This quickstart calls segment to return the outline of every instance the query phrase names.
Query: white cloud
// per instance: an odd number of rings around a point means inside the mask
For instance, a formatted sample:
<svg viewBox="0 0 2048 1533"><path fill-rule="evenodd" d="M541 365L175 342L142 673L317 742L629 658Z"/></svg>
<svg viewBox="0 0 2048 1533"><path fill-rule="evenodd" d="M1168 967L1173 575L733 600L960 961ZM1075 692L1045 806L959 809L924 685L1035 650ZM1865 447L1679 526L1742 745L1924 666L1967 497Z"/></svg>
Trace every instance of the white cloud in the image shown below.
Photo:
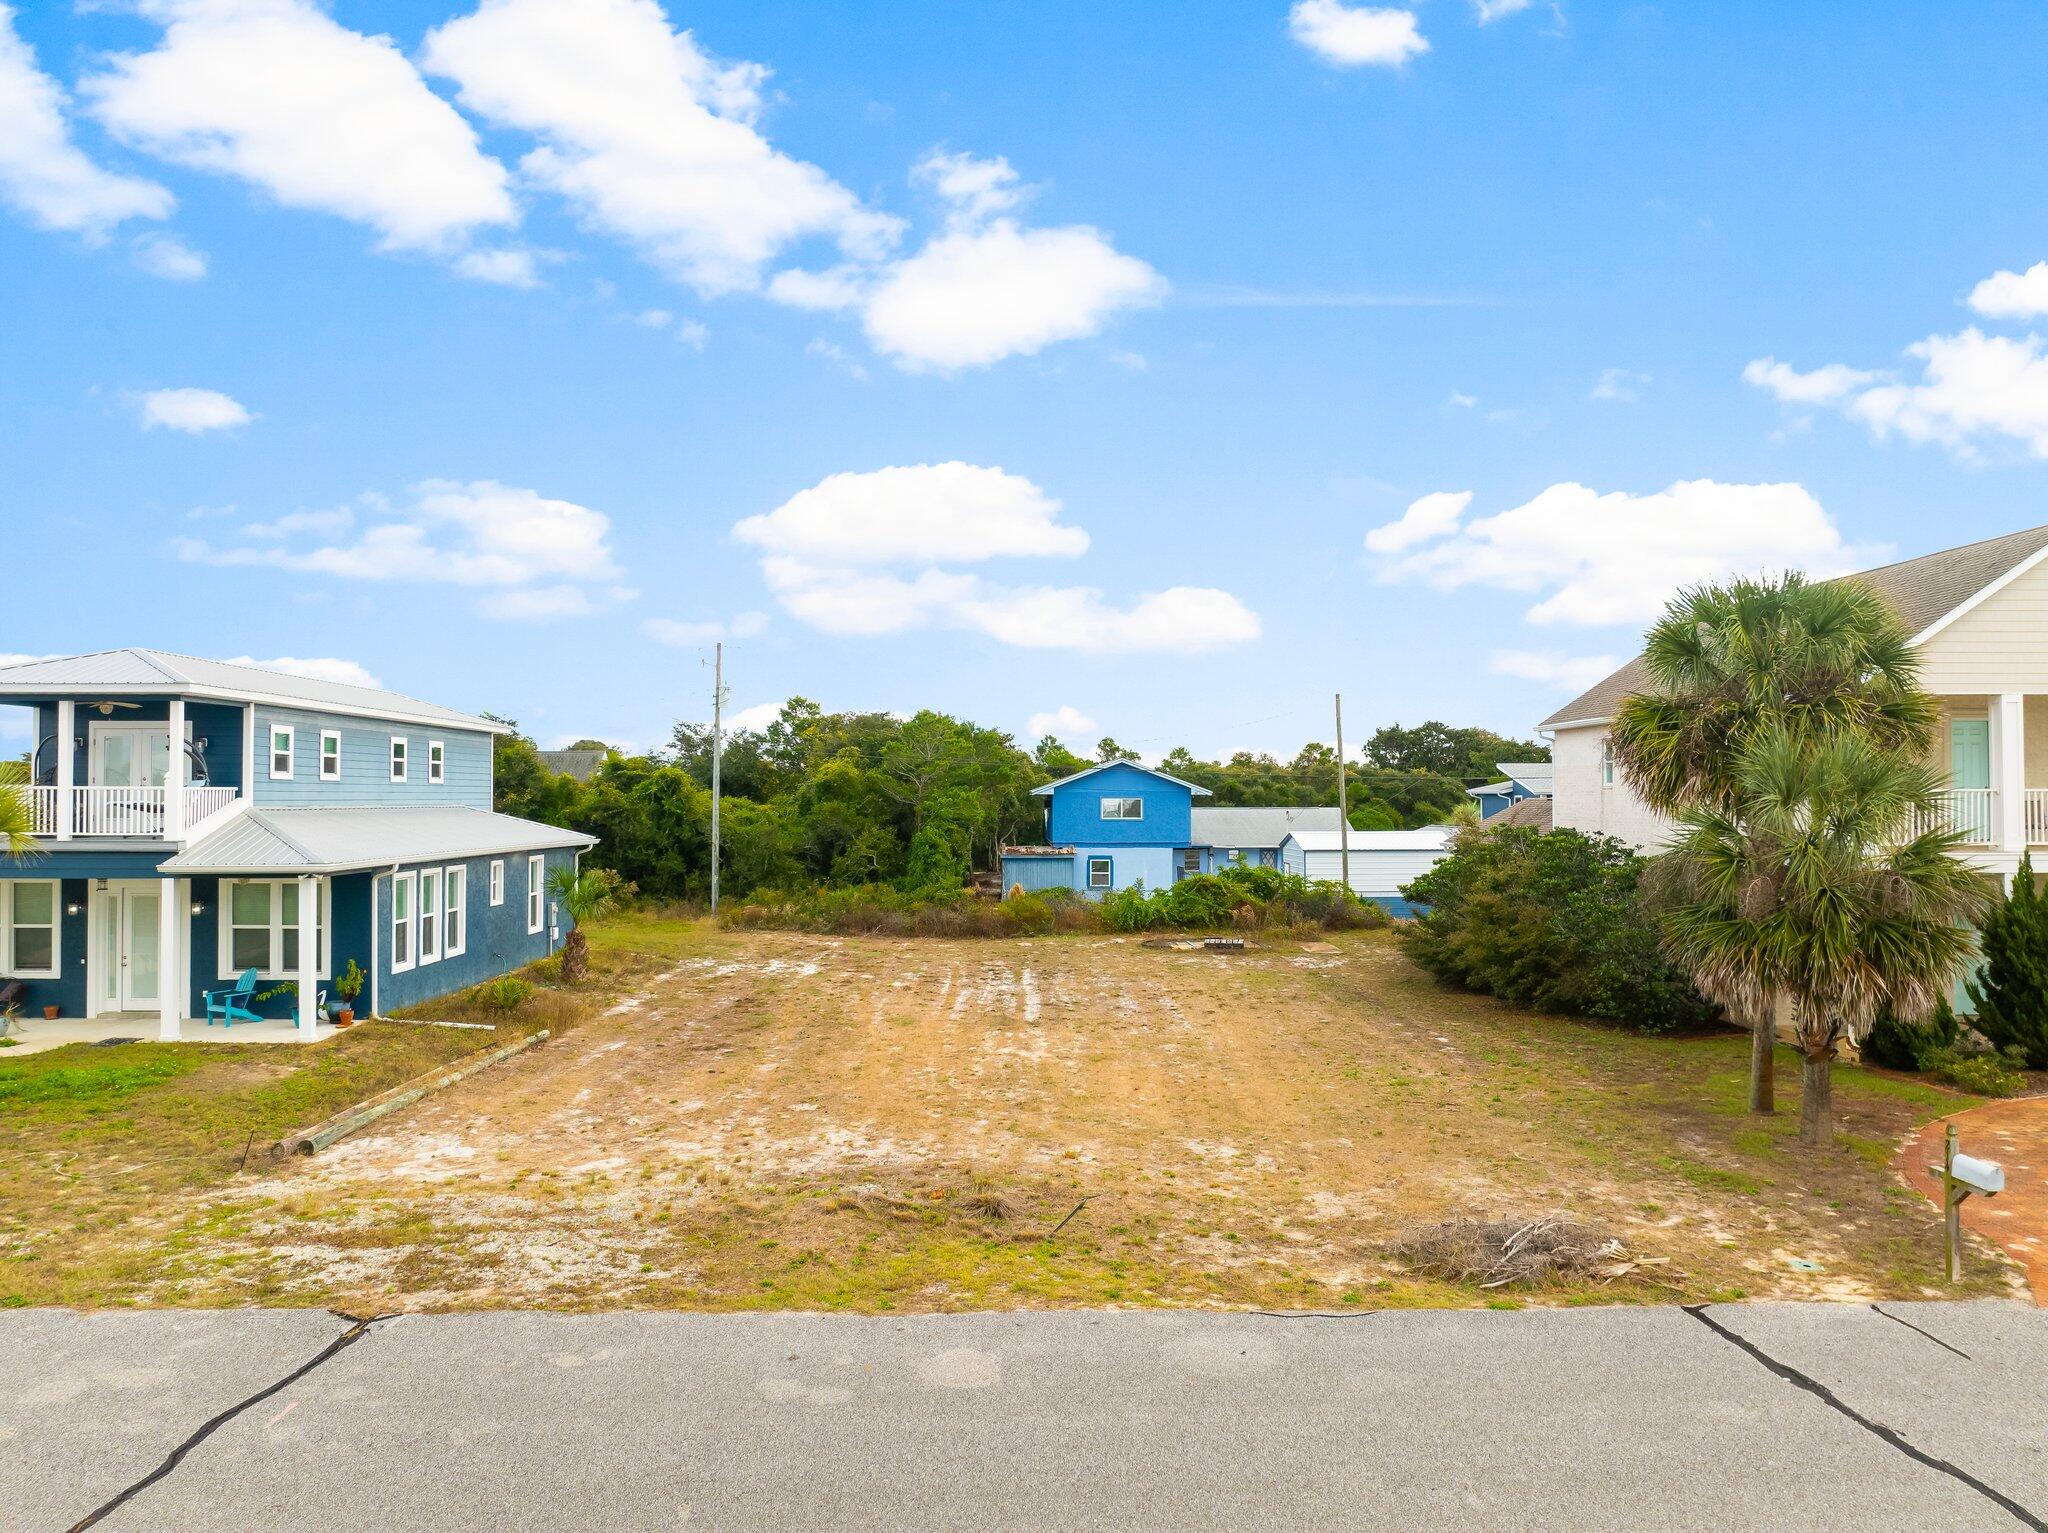
<svg viewBox="0 0 2048 1533"><path fill-rule="evenodd" d="M982 158L966 153L945 153L934 149L913 167L912 180L928 185L951 206L953 219L978 224L1016 207L1025 197L1016 172L1004 157Z"/></svg>
<svg viewBox="0 0 2048 1533"><path fill-rule="evenodd" d="M208 262L203 253L194 250L175 237L164 234L151 234L137 239L134 244L132 257L136 265L149 274L170 281L193 281L203 279L208 273Z"/></svg>
<svg viewBox="0 0 2048 1533"><path fill-rule="evenodd" d="M723 623L715 621L687 621L664 618L649 618L640 625L642 634L658 643L677 648L693 648L707 645L724 637L727 630Z"/></svg>
<svg viewBox="0 0 2048 1533"><path fill-rule="evenodd" d="M464 253L454 261L454 271L468 279L530 291L542 284L538 267L541 254L528 248L514 246L472 250Z"/></svg>
<svg viewBox="0 0 2048 1533"><path fill-rule="evenodd" d="M665 329L675 321L676 315L671 311L663 308L653 307L641 311L632 316L633 322L643 328L656 329Z"/></svg>
<svg viewBox="0 0 2048 1533"><path fill-rule="evenodd" d="M1478 397L1469 393L1454 389L1446 398L1445 405L1452 408L1469 409L1475 408L1479 403Z"/></svg>
<svg viewBox="0 0 2048 1533"><path fill-rule="evenodd" d="M247 408L227 394L212 389L185 387L153 390L140 395L137 402L144 429L165 428L191 434L238 427L249 423L255 418Z"/></svg>
<svg viewBox="0 0 2048 1533"><path fill-rule="evenodd" d="M832 237L849 254L869 258L885 253L899 231L897 220L873 212L817 167L780 154L755 128L766 70L755 64L720 65L705 55L689 32L675 32L655 0L484 0L475 11L429 32L422 52L428 70L456 81L461 104L495 124L524 131L540 142L520 163L528 179L565 197L590 225L628 242L662 270L708 294L759 286L763 267L793 242L816 236Z"/></svg>
<svg viewBox="0 0 2048 1533"><path fill-rule="evenodd" d="M753 705L727 714L724 718L724 727L729 732L763 732L781 716L783 704L770 702Z"/></svg>
<svg viewBox="0 0 2048 1533"><path fill-rule="evenodd" d="M98 166L73 142L65 116L66 97L56 82L40 69L31 50L14 25L14 8L0 0L0 196L42 227L100 238L112 227L130 218L162 219L171 213L175 201L167 189L146 180L115 173Z"/></svg>
<svg viewBox="0 0 2048 1533"><path fill-rule="evenodd" d="M1345 5L1339 0L1297 0L1288 14L1292 37L1331 64L1343 67L1367 65L1397 67L1430 48L1418 28L1415 14L1408 10Z"/></svg>
<svg viewBox="0 0 2048 1533"><path fill-rule="evenodd" d="M865 382L871 377L866 367L856 358L835 343L821 338L815 338L806 344L805 355L826 360L840 367L858 381Z"/></svg>
<svg viewBox="0 0 2048 1533"><path fill-rule="evenodd" d="M1128 608L1116 608L1095 589L1039 587L1006 590L982 589L955 604L952 617L1007 644L1027 648L1112 652L1204 653L1257 639L1261 621L1235 595L1213 588L1175 587L1142 596Z"/></svg>
<svg viewBox="0 0 2048 1533"><path fill-rule="evenodd" d="M2002 270L1979 282L1969 295L1968 304L1976 312L1990 318L2034 319L2048 314L2048 262L2038 262L2022 273Z"/></svg>
<svg viewBox="0 0 2048 1533"><path fill-rule="evenodd" d="M1027 736L1036 737L1050 735L1064 739L1078 739L1094 733L1098 726L1094 720L1070 705L1063 705L1050 712L1033 713L1027 721Z"/></svg>
<svg viewBox="0 0 2048 1533"><path fill-rule="evenodd" d="M350 32L309 0L139 0L139 9L164 29L159 46L148 52L117 55L80 86L98 120L124 141L170 161L242 179L288 207L326 212L370 226L386 250L457 250L478 229L517 221L504 168L481 151L471 125L428 87L391 39Z"/></svg>
<svg viewBox="0 0 2048 1533"><path fill-rule="evenodd" d="M1594 400L1629 403L1637 401L1639 389L1650 382L1650 375L1619 368L1608 368L1602 372L1588 396Z"/></svg>
<svg viewBox="0 0 2048 1533"><path fill-rule="evenodd" d="M1366 549L1377 553L1391 554L1454 531L1474 496L1468 492L1432 492L1413 501L1399 519L1368 531L1365 538Z"/></svg>
<svg viewBox="0 0 2048 1533"><path fill-rule="evenodd" d="M1496 652L1489 661L1489 670L1495 674L1525 679L1570 692L1584 691L1622 665L1621 658L1609 654L1570 656L1553 651L1506 650Z"/></svg>
<svg viewBox="0 0 2048 1533"><path fill-rule="evenodd" d="M1421 580L1441 590L1476 585L1501 590L1543 594L1527 614L1531 622L1594 625L1644 622L1656 615L1673 591L1692 583L1792 567L1827 576L1856 566L1868 551L1847 548L1832 520L1810 493L1798 484L1738 485L1696 479L1649 495L1603 494L1573 482L1554 485L1523 504L1394 554L1383 567L1384 578Z"/></svg>
<svg viewBox="0 0 2048 1533"><path fill-rule="evenodd" d="M533 620L582 614L638 595L617 583L618 572L609 543L609 519L593 509L493 481L461 482L430 480L415 486L409 499L395 506L378 495L365 495L354 512L298 512L243 527L244 541L223 547L189 538L175 545L181 559L215 565L272 567L319 574L343 581L391 581L450 584L478 591L477 611L494 618ZM335 538L359 518L369 522L352 539ZM326 542L300 535L329 534Z"/></svg>
<svg viewBox="0 0 2048 1533"><path fill-rule="evenodd" d="M1534 0L1471 0L1477 23L1485 25L1518 13L1528 8Z"/></svg>
<svg viewBox="0 0 2048 1533"><path fill-rule="evenodd" d="M777 273L767 286L767 294L771 299L792 307L824 312L836 312L858 307L865 294L865 275L858 267L842 265L825 271L790 269Z"/></svg>
<svg viewBox="0 0 2048 1533"><path fill-rule="evenodd" d="M378 688L382 683L363 666L355 661L338 658L301 658L289 656L265 659L240 656L224 662L229 664L251 666L274 670L301 677L369 688Z"/></svg>
<svg viewBox="0 0 2048 1533"><path fill-rule="evenodd" d="M1059 523L1060 504L1023 476L958 461L835 474L796 495L768 515L747 518L734 527L734 536L774 554L814 564L958 563L1017 556L1078 556L1090 546L1086 531Z"/></svg>
<svg viewBox="0 0 2048 1533"><path fill-rule="evenodd" d="M1797 405L1835 404L1859 388L1876 380L1880 374L1852 369L1840 364L1830 364L1804 373L1769 356L1748 362L1743 371L1744 380L1771 393L1782 402Z"/></svg>

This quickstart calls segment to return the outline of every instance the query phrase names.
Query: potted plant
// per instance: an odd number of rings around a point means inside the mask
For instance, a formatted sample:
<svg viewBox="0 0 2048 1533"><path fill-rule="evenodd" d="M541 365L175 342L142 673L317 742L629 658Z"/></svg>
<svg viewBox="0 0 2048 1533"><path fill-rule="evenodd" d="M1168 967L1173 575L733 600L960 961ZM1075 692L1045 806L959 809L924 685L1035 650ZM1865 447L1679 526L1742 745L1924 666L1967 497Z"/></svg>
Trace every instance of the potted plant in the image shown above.
<svg viewBox="0 0 2048 1533"><path fill-rule="evenodd" d="M61 1011L61 1006L54 1004L46 1004L43 1008L43 1015L46 1021L54 1021L59 1018Z"/></svg>
<svg viewBox="0 0 2048 1533"><path fill-rule="evenodd" d="M353 1003L362 990L367 976L354 958L350 958L344 970L335 980L335 990L340 1000L340 1005L335 1015L335 1024L340 1027L352 1026L354 1019Z"/></svg>

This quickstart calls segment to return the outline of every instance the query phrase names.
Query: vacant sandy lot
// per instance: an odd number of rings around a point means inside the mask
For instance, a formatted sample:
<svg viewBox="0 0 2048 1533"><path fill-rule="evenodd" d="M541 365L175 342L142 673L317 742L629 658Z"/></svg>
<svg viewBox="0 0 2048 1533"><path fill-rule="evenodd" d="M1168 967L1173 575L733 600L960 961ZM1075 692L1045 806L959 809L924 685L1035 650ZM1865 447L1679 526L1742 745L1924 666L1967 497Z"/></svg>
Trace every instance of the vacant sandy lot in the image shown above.
<svg viewBox="0 0 2048 1533"><path fill-rule="evenodd" d="M1742 1040L1649 1041L1519 1012L1437 988L1410 966L1387 933L1244 958L1160 951L1101 937L989 942L841 939L638 924L615 926L600 943L600 1014L567 1035L315 1159L242 1175L182 1209L144 1299L156 1302L322 1301L360 1310L518 1305L953 1309L996 1304L1154 1303L1301 1306L1480 1301L1494 1296L1411 1277L1386 1253L1402 1232L1446 1217L1570 1211L1612 1230L1640 1264L1622 1276L1551 1299L1758 1295L1831 1297L1933 1293L1938 1240L1933 1211L1884 1169L1898 1139L1951 1102L1917 1086L1846 1072L1837 1094L1849 1135L1818 1157L1788 1142L1789 1114L1764 1127L1741 1114ZM2011 1281L1985 1258L1979 1288Z"/></svg>

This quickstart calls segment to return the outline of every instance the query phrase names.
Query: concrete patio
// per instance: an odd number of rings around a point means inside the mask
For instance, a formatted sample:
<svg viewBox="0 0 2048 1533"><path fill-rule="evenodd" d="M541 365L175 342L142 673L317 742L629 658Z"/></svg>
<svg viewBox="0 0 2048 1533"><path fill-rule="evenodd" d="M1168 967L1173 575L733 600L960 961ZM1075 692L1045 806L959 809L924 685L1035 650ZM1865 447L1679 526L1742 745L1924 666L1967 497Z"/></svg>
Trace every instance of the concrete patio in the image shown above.
<svg viewBox="0 0 2048 1533"><path fill-rule="evenodd" d="M0 1049L0 1062L73 1044L99 1044L117 1041L161 1042L161 1022L156 1012L105 1014L95 1018L17 1018L9 1036L14 1046ZM325 1022L304 1034L291 1019L270 1019L227 1027L217 1023L209 1025L201 1019L185 1018L180 1021L178 1043L287 1043L325 1040L339 1030Z"/></svg>

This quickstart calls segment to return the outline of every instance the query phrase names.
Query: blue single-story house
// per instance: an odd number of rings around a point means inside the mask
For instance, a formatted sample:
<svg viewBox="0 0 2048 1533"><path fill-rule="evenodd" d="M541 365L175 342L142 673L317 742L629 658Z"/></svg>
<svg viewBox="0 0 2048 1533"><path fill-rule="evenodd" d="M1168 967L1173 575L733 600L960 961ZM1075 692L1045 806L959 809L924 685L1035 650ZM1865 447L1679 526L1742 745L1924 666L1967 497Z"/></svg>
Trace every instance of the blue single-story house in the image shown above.
<svg viewBox="0 0 2048 1533"><path fill-rule="evenodd" d="M1478 806L1482 819L1490 819L1514 804L1532 798L1550 798L1553 794L1554 768L1551 762L1535 763L1496 763L1496 770L1502 774L1502 780L1465 790Z"/></svg>

